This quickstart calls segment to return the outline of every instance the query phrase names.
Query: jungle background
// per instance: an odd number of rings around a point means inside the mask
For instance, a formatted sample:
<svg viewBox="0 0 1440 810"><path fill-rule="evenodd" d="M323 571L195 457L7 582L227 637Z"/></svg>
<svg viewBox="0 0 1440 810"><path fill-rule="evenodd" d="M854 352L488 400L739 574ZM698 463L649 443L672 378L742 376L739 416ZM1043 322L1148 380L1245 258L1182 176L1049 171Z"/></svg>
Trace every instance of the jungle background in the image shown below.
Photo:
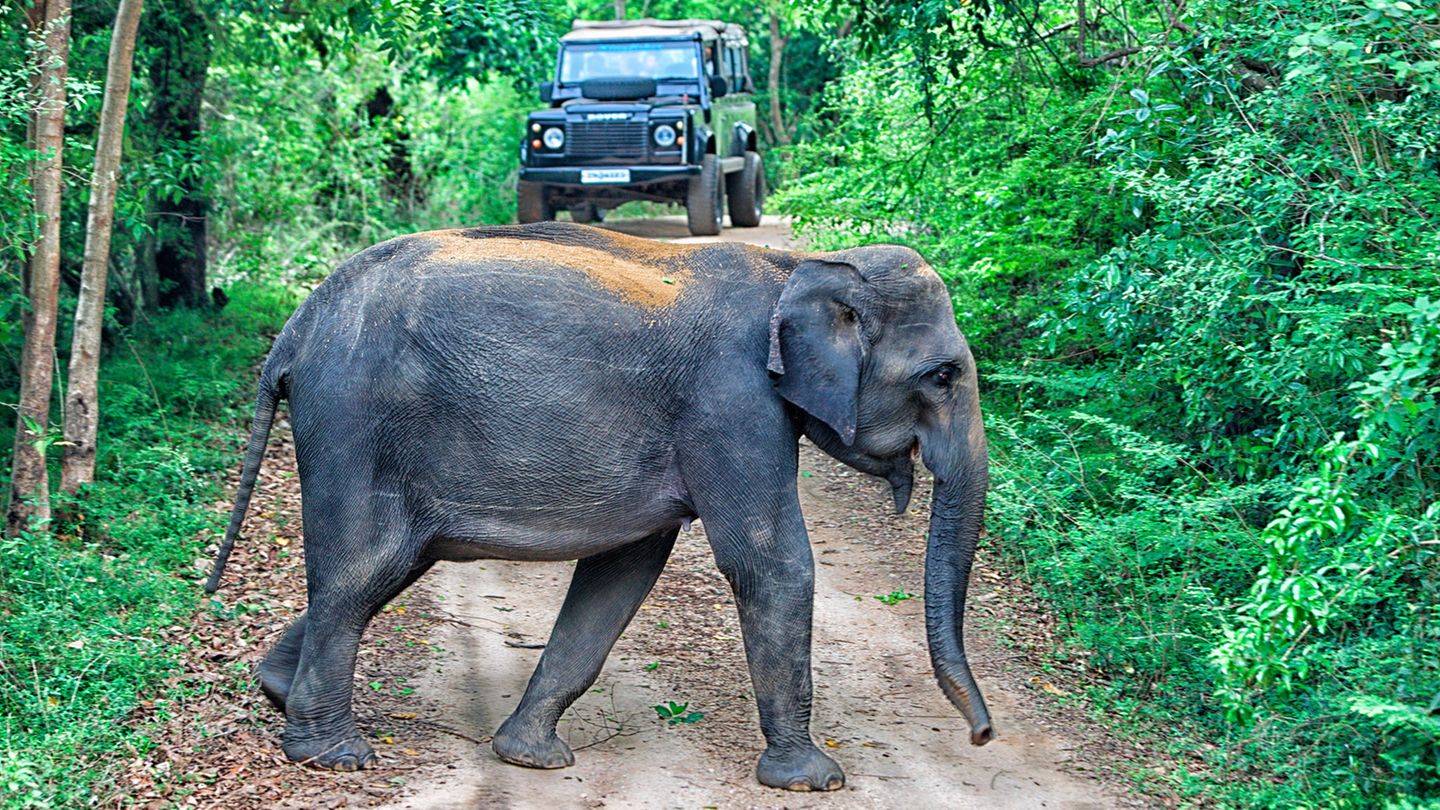
<svg viewBox="0 0 1440 810"><path fill-rule="evenodd" d="M13 530L0 544L0 800L9 806L76 806L115 800L115 763L152 743L138 714L186 650L158 632L208 610L193 562L217 536L223 477L237 462L257 361L295 304L346 254L394 235L430 228L511 221L521 124L553 62L555 40L575 17L715 17L747 26L775 212L821 249L887 240L917 247L950 285L958 321L980 359L993 466L986 554L1004 558L1052 609L1061 629L1051 656L1089 674L1069 695L1118 733L1187 753L1188 768L1133 774L1194 805L1270 807L1440 807L1440 409L1440 9L1422 0L835 0L830 3L482 0L149 0L141 17L118 182L101 366L98 473L77 495L55 492L56 518ZM47 57L25 1L5 6L0 52L0 397L14 403L20 386L26 266L41 229L33 201L35 69ZM66 85L59 319L51 418L35 443L58 479L64 376L86 235L86 210L115 1L74 4Z"/></svg>

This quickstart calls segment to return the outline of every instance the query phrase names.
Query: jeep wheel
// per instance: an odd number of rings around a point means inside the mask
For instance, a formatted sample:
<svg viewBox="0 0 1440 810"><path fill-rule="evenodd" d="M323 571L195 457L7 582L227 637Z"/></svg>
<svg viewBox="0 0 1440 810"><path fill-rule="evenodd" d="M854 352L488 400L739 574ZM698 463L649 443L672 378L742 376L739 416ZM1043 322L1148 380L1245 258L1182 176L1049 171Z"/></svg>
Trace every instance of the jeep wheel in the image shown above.
<svg viewBox="0 0 1440 810"><path fill-rule="evenodd" d="M755 227L760 225L766 193L765 177L761 157L757 152L747 151L744 156L744 169L726 176L726 181L729 212L732 225L738 227Z"/></svg>
<svg viewBox="0 0 1440 810"><path fill-rule="evenodd" d="M555 209L547 201L545 188L543 184L523 180L518 182L517 207L517 221L522 224L549 221L555 219Z"/></svg>
<svg viewBox="0 0 1440 810"><path fill-rule="evenodd" d="M690 178L687 195L687 222L690 233L695 236L713 236L721 233L723 213L723 187L720 160L716 155L704 155L701 173Z"/></svg>
<svg viewBox="0 0 1440 810"><path fill-rule="evenodd" d="M571 217L574 222L583 224L603 222L606 212L592 203L584 203L570 209Z"/></svg>

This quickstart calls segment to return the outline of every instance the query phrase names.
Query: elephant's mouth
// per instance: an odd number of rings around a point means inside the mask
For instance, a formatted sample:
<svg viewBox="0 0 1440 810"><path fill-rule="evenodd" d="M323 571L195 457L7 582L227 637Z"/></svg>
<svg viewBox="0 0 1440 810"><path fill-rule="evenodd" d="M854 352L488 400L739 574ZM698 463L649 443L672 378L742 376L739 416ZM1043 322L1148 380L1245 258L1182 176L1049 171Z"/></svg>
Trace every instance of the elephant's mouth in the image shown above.
<svg viewBox="0 0 1440 810"><path fill-rule="evenodd" d="M812 418L805 434L821 449L855 469L870 475L883 478L890 484L897 514L903 514L907 509L911 499L915 464L921 458L921 439L914 435L892 454L886 454L890 448L876 448L872 451L859 446L844 446L832 429Z"/></svg>
<svg viewBox="0 0 1440 810"><path fill-rule="evenodd" d="M914 466L920 455L920 441L918 437L912 440L908 453L904 453L890 460L890 472L884 476L890 484L897 514L903 514L908 508L913 490Z"/></svg>

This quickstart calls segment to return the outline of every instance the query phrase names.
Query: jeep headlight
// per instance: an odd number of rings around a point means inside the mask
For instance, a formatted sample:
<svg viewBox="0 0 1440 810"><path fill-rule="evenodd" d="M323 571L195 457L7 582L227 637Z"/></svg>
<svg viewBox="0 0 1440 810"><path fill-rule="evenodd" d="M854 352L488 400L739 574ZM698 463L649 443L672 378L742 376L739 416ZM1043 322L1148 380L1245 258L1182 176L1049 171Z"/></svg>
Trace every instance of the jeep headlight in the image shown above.
<svg viewBox="0 0 1440 810"><path fill-rule="evenodd" d="M653 137L656 145L662 148L669 148L675 144L677 137L676 131L674 127L668 124L659 126L654 130Z"/></svg>
<svg viewBox="0 0 1440 810"><path fill-rule="evenodd" d="M544 146L552 150L558 150L563 147L565 140L565 135L563 129L556 127L552 127L544 130L542 135L542 139Z"/></svg>

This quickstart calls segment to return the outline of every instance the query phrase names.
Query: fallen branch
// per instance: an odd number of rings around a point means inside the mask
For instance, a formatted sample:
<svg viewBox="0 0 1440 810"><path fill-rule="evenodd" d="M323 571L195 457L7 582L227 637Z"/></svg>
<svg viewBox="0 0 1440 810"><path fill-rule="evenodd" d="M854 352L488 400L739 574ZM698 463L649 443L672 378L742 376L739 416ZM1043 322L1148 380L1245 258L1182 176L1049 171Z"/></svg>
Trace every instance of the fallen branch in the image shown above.
<svg viewBox="0 0 1440 810"><path fill-rule="evenodd" d="M600 744L617 737L625 737L632 736L639 733L641 729L625 730L622 728L618 728L607 735L593 740L585 744L577 746L572 746L572 751L580 751Z"/></svg>

